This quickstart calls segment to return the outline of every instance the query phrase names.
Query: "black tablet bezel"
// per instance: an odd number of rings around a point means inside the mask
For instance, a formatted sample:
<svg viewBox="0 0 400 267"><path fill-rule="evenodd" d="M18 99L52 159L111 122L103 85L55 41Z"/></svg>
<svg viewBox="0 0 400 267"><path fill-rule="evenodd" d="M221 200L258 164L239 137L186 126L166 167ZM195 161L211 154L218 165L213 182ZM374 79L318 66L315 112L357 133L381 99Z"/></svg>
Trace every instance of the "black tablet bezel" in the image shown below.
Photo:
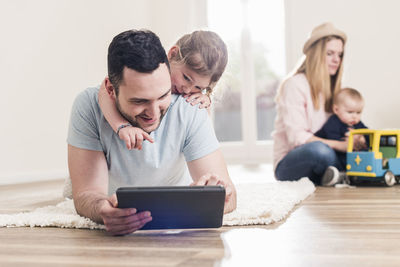
<svg viewBox="0 0 400 267"><path fill-rule="evenodd" d="M217 228L222 226L223 215L225 199L225 188L222 186L168 186L164 187L121 187L116 191L119 208L136 208L138 212L145 211L150 211L153 219L144 226L141 230L160 229L181 229L204 228Z"/></svg>

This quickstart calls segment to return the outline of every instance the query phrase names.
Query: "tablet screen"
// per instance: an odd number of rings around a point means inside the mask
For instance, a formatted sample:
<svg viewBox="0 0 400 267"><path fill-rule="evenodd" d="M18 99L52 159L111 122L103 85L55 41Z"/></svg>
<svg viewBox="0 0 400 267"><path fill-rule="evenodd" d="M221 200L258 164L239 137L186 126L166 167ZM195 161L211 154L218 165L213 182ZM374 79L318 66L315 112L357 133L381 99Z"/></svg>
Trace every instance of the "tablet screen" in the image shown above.
<svg viewBox="0 0 400 267"><path fill-rule="evenodd" d="M136 208L138 212L145 211L150 211L153 219L144 226L141 230L150 229L176 229L199 228L214 228L221 227L225 200L225 189L221 186L175 186L171 187L122 187L117 190L118 208Z"/></svg>

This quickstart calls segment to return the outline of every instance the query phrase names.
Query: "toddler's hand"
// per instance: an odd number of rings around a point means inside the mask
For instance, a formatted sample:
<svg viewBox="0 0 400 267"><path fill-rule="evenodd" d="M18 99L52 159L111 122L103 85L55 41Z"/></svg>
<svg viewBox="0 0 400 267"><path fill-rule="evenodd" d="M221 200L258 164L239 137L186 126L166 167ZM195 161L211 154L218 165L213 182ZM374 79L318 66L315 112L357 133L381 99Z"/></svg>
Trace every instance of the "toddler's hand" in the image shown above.
<svg viewBox="0 0 400 267"><path fill-rule="evenodd" d="M185 95L183 96L186 100L188 102L192 104L190 105L195 105L199 103L200 103L199 107L200 109L205 108L209 108L211 104L211 100L209 96L205 94L203 94L199 92L200 93L193 93L189 95Z"/></svg>
<svg viewBox="0 0 400 267"><path fill-rule="evenodd" d="M354 142L353 140L354 146L354 150L357 151L361 151L367 149L367 146L365 137L362 135L355 135L353 136Z"/></svg>
<svg viewBox="0 0 400 267"><path fill-rule="evenodd" d="M144 140L148 140L149 142L154 143L154 141L149 134L142 130L142 129L135 127L130 126L128 127L122 128L119 132L119 138L125 142L126 146L129 150L134 149L142 150L142 144Z"/></svg>

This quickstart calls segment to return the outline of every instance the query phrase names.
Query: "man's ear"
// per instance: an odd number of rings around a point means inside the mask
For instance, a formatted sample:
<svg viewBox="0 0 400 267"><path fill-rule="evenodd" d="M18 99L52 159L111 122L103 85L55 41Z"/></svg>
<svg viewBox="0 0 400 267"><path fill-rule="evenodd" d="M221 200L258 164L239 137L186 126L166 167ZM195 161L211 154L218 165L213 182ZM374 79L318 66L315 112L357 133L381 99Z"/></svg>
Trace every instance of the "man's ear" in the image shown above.
<svg viewBox="0 0 400 267"><path fill-rule="evenodd" d="M108 94L115 100L116 98L115 89L108 77L106 77L104 81L105 87Z"/></svg>
<svg viewBox="0 0 400 267"><path fill-rule="evenodd" d="M177 57L175 56L178 55L179 51L179 47L175 45L171 47L168 53L168 59L171 60L171 58Z"/></svg>

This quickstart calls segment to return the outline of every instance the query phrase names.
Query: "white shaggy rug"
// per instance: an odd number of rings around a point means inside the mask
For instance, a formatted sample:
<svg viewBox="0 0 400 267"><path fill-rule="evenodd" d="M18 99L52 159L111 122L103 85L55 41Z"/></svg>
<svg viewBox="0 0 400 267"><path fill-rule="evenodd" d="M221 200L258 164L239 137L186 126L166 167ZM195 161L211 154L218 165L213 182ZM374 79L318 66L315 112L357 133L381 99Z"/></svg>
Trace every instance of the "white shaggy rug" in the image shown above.
<svg viewBox="0 0 400 267"><path fill-rule="evenodd" d="M295 182L251 183L241 184L236 184L237 194L237 209L233 212L224 216L223 225L229 226L240 225L245 225L268 224L282 220L288 215L295 205L299 203L315 191L315 187L311 181L307 178L303 178ZM75 210L73 200L67 199L54 206L49 206L36 209L30 212L25 212L14 214L0 214L0 227L52 227L73 228L104 229L104 226L96 223L87 218L78 215Z"/></svg>

